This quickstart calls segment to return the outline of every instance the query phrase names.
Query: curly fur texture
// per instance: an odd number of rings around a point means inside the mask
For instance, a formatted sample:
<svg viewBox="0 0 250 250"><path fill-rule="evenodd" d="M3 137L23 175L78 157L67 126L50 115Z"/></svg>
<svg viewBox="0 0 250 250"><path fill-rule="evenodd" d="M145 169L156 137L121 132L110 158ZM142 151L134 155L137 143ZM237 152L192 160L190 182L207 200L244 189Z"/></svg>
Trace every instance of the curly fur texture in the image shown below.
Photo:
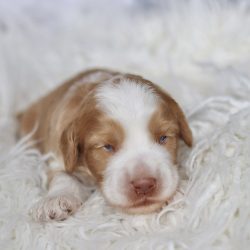
<svg viewBox="0 0 250 250"><path fill-rule="evenodd" d="M249 249L250 241L250 132L250 55L250 28L249 1L232 1L157 1L110 1L89 1L71 0L59 1L12 0L0 2L0 201L0 249L167 249L171 250L184 249L196 250ZM13 114L52 88L66 78L83 69L91 66L102 66L143 75L164 87L181 103L187 114L195 139L194 147L190 150L182 144L179 156L182 174L181 184L178 193L170 204L159 213L148 215L126 215L114 210L105 203L101 195L96 191L74 216L65 221L45 224L36 223L30 216L30 208L46 191L44 184L44 173L49 155L42 155L24 140L16 142Z"/></svg>

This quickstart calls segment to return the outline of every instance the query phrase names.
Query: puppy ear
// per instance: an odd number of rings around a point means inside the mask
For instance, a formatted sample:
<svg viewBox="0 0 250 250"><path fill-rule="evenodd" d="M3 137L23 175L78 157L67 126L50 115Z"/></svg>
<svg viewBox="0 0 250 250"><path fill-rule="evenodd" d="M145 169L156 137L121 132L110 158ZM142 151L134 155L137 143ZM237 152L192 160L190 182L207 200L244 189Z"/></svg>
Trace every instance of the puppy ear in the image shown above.
<svg viewBox="0 0 250 250"><path fill-rule="evenodd" d="M76 126L72 121L63 131L61 135L60 142L60 148L64 161L65 166L65 170L69 173L71 173L77 168L79 164L80 152L79 136L77 136Z"/></svg>
<svg viewBox="0 0 250 250"><path fill-rule="evenodd" d="M192 147L193 141L192 133L190 128L188 124L185 116L182 110L178 104L171 98L172 99L173 107L173 111L177 114L177 118L180 129L180 135L181 139L185 142L187 146Z"/></svg>
<svg viewBox="0 0 250 250"><path fill-rule="evenodd" d="M182 110L176 101L167 93L158 86L154 85L153 85L156 92L160 95L164 102L168 110L173 113L173 114L177 119L180 130L180 135L181 139L185 142L187 146L191 147L193 142L193 139L191 130L188 124L185 116Z"/></svg>

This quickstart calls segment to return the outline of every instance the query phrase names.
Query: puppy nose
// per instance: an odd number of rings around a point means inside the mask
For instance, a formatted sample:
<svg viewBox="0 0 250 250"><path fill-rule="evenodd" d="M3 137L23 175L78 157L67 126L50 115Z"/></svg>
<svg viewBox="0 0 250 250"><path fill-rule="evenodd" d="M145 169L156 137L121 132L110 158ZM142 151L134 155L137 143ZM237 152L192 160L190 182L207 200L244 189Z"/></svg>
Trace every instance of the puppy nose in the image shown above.
<svg viewBox="0 0 250 250"><path fill-rule="evenodd" d="M156 179L151 177L147 178L141 178L131 181L131 183L136 194L139 195L147 195L155 190L156 186Z"/></svg>

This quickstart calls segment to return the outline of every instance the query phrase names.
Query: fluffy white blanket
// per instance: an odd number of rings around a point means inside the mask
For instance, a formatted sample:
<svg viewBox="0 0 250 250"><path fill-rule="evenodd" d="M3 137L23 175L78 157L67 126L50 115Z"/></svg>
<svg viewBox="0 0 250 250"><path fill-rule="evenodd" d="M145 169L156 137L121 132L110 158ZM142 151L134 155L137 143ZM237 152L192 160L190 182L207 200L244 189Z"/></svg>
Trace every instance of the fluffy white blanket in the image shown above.
<svg viewBox="0 0 250 250"><path fill-rule="evenodd" d="M120 249L219 250L230 249L241 250L250 248L250 68L250 1L194 1L178 1L128 0L114 1L46 0L42 1L30 0L1 0L0 5L0 249ZM33 222L28 212L32 205L47 192L43 182L46 157L28 146L25 140L16 142L15 137L16 126L13 114L75 73L90 66L106 67L141 74L163 86L181 103L188 117L195 139L195 146L190 150L181 144L179 160L183 177L180 185L179 192L172 203L164 208L160 213L140 216L125 215L109 207L97 190L76 215L65 221L56 223L40 224Z"/></svg>

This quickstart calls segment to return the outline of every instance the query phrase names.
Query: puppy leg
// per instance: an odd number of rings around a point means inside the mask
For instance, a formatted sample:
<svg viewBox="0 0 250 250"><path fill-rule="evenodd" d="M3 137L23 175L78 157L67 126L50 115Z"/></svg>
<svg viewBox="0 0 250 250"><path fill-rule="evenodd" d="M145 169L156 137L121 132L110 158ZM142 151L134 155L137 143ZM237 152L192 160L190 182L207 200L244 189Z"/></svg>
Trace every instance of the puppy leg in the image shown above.
<svg viewBox="0 0 250 250"><path fill-rule="evenodd" d="M86 190L84 191L84 187L75 177L68 174L64 172L57 172L53 177L49 185L49 191L46 197L39 201L32 209L32 215L35 220L42 222L54 220L59 221L67 219L71 215L75 213L87 198Z"/></svg>

